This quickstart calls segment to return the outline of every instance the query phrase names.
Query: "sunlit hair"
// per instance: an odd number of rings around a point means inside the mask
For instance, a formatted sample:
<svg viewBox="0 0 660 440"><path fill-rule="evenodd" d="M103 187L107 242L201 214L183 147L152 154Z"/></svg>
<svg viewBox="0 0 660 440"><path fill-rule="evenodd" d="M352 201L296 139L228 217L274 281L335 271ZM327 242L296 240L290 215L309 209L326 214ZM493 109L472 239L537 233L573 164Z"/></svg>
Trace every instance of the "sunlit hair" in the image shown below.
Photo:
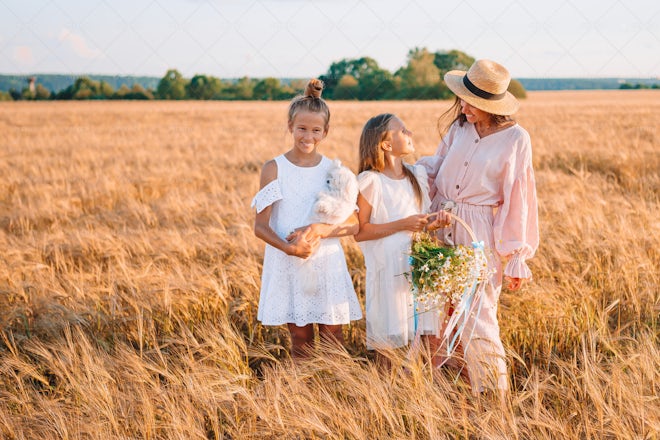
<svg viewBox="0 0 660 440"><path fill-rule="evenodd" d="M450 108L440 116L437 123L437 127L440 134L441 138L445 136L453 123L457 121L461 127L467 122L467 117L461 112L461 98L455 96L454 102ZM498 115L489 113L491 121L494 125L501 125L509 121L515 121L511 116Z"/></svg>
<svg viewBox="0 0 660 440"><path fill-rule="evenodd" d="M294 97L289 105L288 114L288 124L292 123L297 113L301 111L306 111L316 113L320 113L324 115L326 130L329 126L330 112L328 105L321 97L322 92L324 88L324 83L318 79L311 79L308 83L304 92L304 94Z"/></svg>
<svg viewBox="0 0 660 440"><path fill-rule="evenodd" d="M380 145L391 138L391 134L389 126L390 122L397 117L393 114L385 113L373 117L368 120L363 128L360 139L359 146L359 172L368 171L373 171L382 172L385 167L385 154ZM411 169L404 165L403 170L406 176L414 189L416 200L420 208L422 204L422 191L420 186Z"/></svg>

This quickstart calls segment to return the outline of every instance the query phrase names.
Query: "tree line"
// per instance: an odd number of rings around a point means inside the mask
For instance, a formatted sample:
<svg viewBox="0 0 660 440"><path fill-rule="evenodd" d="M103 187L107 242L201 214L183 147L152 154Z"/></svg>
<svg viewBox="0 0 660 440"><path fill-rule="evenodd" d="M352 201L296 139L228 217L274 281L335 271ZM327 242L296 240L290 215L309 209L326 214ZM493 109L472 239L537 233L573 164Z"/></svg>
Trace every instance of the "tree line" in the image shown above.
<svg viewBox="0 0 660 440"><path fill-rule="evenodd" d="M452 94L442 80L445 73L453 69L467 70L476 59L458 50L432 52L425 48L414 48L407 53L407 64L393 73L379 66L374 58L366 57L345 59L332 63L327 72L319 77L325 83L324 98L347 100L421 100L450 98ZM130 87L123 85L116 90L105 81L96 81L86 77L77 78L73 84L58 92L51 92L40 84L34 84L19 91L13 89L6 93L0 91L0 100L50 100L128 99L137 100L164 99L169 100L289 100L303 89L307 79L284 82L276 78L253 79L246 77L235 80L225 80L200 73L187 80L177 69L170 69L163 75L155 89L146 89L137 83ZM522 84L514 79L508 89L516 96L523 99L527 94Z"/></svg>
<svg viewBox="0 0 660 440"><path fill-rule="evenodd" d="M618 88L628 90L633 89L660 89L660 84L651 84L635 83L623 82Z"/></svg>

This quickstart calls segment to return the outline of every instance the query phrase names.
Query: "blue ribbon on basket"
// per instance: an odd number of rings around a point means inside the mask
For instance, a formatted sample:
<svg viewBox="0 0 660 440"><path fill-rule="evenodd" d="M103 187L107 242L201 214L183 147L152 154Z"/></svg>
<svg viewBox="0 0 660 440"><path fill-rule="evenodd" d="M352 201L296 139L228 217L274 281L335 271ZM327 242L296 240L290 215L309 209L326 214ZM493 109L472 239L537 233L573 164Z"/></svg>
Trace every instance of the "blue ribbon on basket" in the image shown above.
<svg viewBox="0 0 660 440"><path fill-rule="evenodd" d="M414 299L413 303L414 311L414 335L417 335L418 327L418 315L417 306L418 306L416 298L416 294L414 294Z"/></svg>
<svg viewBox="0 0 660 440"><path fill-rule="evenodd" d="M445 336L447 339L447 356L451 355L455 349L457 341L460 339L468 319L471 310L472 310L479 283L476 281L470 286L466 286L462 295L461 300L454 311L449 321L445 330ZM484 252L486 246L482 240L478 242L471 242L475 251ZM483 302L483 295L478 296L475 314L478 316L480 312ZM467 338L468 344L475 326L473 326L470 333ZM462 347L465 349L468 347Z"/></svg>
<svg viewBox="0 0 660 440"><path fill-rule="evenodd" d="M418 325L418 321L417 300L417 288L418 287L414 286L415 288L413 292L413 297L414 317L414 333L415 337L417 335ZM409 256L408 261L411 267L414 263L414 258L411 256Z"/></svg>

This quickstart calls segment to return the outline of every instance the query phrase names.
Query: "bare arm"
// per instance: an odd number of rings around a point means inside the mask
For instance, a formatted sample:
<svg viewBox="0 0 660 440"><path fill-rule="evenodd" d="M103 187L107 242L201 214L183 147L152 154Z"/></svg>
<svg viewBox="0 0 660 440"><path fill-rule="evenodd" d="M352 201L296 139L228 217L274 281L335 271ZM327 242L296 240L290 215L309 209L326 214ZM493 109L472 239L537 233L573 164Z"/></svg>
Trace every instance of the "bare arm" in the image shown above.
<svg viewBox="0 0 660 440"><path fill-rule="evenodd" d="M347 220L340 224L315 223L298 228L287 237L288 242L294 240L298 235L305 234L309 237L329 238L334 237L340 237L354 235L359 231L359 225L357 217L354 213Z"/></svg>
<svg viewBox="0 0 660 440"><path fill-rule="evenodd" d="M288 255L296 256L302 258L307 258L315 251L319 244L319 239L314 237L310 237L309 242L307 235L301 234L289 241L281 239L269 225L272 208L272 204L255 215L254 232L256 236L272 246L284 252ZM261 171L260 185L260 189L264 187L277 178L277 164L272 160L265 163Z"/></svg>
<svg viewBox="0 0 660 440"><path fill-rule="evenodd" d="M421 231L428 223L428 216L425 214L417 214L391 222L380 224L374 224L369 222L371 215L372 207L366 199L360 193L358 196L358 209L359 230L355 236L355 240L359 242L362 241L378 239L386 237L400 231L409 231L414 232Z"/></svg>

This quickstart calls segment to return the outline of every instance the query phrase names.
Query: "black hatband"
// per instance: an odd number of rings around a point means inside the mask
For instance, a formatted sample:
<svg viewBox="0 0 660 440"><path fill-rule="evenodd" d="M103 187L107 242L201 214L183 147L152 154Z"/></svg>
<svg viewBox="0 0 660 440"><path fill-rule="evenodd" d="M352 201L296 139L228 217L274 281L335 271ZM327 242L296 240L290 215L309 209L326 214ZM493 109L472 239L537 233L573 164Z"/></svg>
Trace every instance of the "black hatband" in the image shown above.
<svg viewBox="0 0 660 440"><path fill-rule="evenodd" d="M475 95L484 99L491 100L500 100L506 96L506 92L498 94L494 94L481 89L475 85L471 82L466 73L463 77L463 82L467 89Z"/></svg>

